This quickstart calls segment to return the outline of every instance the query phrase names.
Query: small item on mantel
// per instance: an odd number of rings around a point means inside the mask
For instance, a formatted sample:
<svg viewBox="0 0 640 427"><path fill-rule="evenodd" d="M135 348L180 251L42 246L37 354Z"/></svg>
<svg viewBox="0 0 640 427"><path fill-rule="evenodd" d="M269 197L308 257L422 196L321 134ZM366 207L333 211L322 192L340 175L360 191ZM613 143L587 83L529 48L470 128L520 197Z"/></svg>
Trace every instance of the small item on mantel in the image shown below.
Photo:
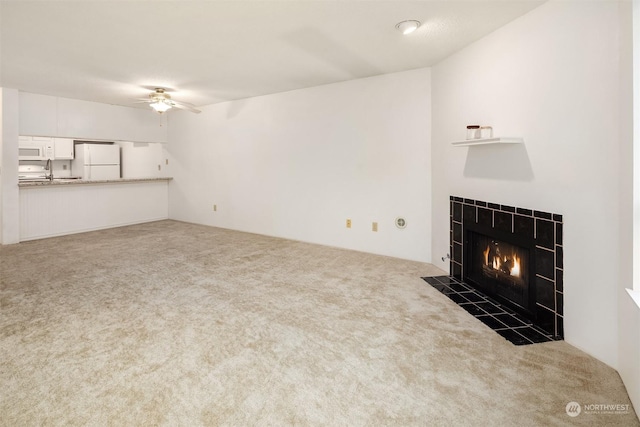
<svg viewBox="0 0 640 427"><path fill-rule="evenodd" d="M467 128L467 135L466 139L469 140L476 139L480 138L480 126L478 125L469 125L465 128Z"/></svg>
<svg viewBox="0 0 640 427"><path fill-rule="evenodd" d="M488 139L493 137L493 130L491 126L481 126L480 129L480 138L483 139Z"/></svg>

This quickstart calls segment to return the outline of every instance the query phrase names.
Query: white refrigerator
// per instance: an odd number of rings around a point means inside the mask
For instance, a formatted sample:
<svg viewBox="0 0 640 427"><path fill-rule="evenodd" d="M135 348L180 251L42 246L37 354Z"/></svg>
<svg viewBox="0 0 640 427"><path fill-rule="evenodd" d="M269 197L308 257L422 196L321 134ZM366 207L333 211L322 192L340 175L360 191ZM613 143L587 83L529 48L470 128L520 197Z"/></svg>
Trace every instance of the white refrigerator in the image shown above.
<svg viewBox="0 0 640 427"><path fill-rule="evenodd" d="M71 172L73 176L78 176L85 180L99 180L120 179L120 149L119 145L113 144L101 144L81 143L75 145L75 155L71 165Z"/></svg>

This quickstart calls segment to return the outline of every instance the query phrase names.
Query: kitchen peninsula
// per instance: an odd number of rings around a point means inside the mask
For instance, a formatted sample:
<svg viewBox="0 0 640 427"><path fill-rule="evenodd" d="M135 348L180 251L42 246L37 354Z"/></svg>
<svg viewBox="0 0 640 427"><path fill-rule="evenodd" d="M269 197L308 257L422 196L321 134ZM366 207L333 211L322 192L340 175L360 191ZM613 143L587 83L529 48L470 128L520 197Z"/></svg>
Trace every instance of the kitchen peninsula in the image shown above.
<svg viewBox="0 0 640 427"><path fill-rule="evenodd" d="M146 222L168 218L168 187L171 177L153 177L151 178L134 178L99 180L57 179L50 181L28 181L19 183L20 240L24 241Z"/></svg>

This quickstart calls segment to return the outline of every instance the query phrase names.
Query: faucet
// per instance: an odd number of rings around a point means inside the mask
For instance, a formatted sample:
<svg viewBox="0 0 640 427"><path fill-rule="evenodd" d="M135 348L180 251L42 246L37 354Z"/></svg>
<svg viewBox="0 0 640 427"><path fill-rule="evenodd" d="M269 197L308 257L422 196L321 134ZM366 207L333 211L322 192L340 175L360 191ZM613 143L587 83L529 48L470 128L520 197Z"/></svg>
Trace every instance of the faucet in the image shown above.
<svg viewBox="0 0 640 427"><path fill-rule="evenodd" d="M45 176L51 181L53 181L53 170L52 163L51 159L47 159L45 170L49 170L49 174Z"/></svg>

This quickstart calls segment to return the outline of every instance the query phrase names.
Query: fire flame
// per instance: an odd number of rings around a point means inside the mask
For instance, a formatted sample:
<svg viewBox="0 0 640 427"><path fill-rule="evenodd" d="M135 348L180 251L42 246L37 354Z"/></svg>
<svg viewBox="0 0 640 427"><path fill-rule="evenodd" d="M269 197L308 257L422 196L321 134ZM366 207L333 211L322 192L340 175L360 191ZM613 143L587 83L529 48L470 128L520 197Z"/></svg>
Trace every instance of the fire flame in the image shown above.
<svg viewBox="0 0 640 427"><path fill-rule="evenodd" d="M513 258L513 267L511 268L510 275L513 276L519 277L520 275L520 260L518 256L514 254L512 260Z"/></svg>
<svg viewBox="0 0 640 427"><path fill-rule="evenodd" d="M509 273L511 276L520 277L521 263L520 257L516 253L512 253L511 257L503 256L502 259L498 256L494 256L490 263L489 260L490 247L488 245L486 249L483 253L485 262L485 265L491 265L492 268L499 271L502 270L502 265L509 265L511 260L511 266L509 270Z"/></svg>
<svg viewBox="0 0 640 427"><path fill-rule="evenodd" d="M483 251L484 259L484 263L485 265L489 265L488 259L489 251L490 253L490 248L488 245L485 251Z"/></svg>

